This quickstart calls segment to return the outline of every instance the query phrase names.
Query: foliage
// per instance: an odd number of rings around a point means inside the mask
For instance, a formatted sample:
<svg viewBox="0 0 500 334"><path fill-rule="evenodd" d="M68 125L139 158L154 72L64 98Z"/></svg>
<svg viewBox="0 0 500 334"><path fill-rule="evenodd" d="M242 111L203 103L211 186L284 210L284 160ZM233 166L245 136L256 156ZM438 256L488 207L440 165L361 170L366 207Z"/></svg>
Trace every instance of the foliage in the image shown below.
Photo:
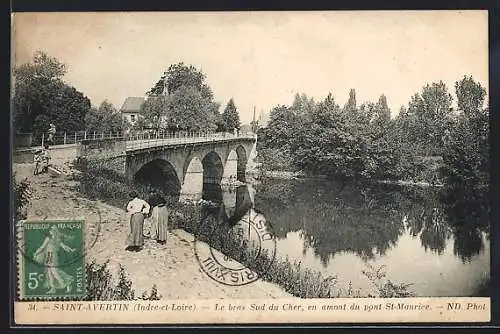
<svg viewBox="0 0 500 334"><path fill-rule="evenodd" d="M465 77L455 85L459 108L458 114L454 119L453 127L449 134L445 145L446 149L443 157L446 167L443 172L449 186L453 188L469 189L472 196L476 196L478 193L486 193L489 182L489 114L488 109L482 108L485 97L485 91L479 83L475 83L471 77Z"/></svg>
<svg viewBox="0 0 500 334"><path fill-rule="evenodd" d="M457 99L458 110L464 113L466 117L470 119L477 117L478 113L482 110L486 95L486 91L484 87L482 87L480 83L475 82L471 76L464 76L460 81L455 82L455 87Z"/></svg>
<svg viewBox="0 0 500 334"><path fill-rule="evenodd" d="M140 299L145 300L155 301L160 300L162 296L159 293L156 285L153 285L151 291L144 291L140 298Z"/></svg>
<svg viewBox="0 0 500 334"><path fill-rule="evenodd" d="M231 98L228 102L222 114L222 118L224 129L225 131L229 131L230 132L234 130L232 129L240 129L241 126L240 121L239 115L235 106L233 98Z"/></svg>
<svg viewBox="0 0 500 334"><path fill-rule="evenodd" d="M309 173L325 175L340 178L355 178L366 179L390 177L389 173L397 159L396 153L390 145L390 139L387 134L391 128L390 112L385 96L381 96L377 104L366 103L357 108L356 104L355 91L351 89L349 101L343 109L337 105L331 93L322 101L318 103L304 94L297 94L291 106L278 106L271 111L271 118L267 128L259 130L258 151L269 149L277 149L293 159L292 163L295 168Z"/></svg>
<svg viewBox="0 0 500 334"><path fill-rule="evenodd" d="M183 86L168 96L168 110L167 117L169 120L169 124L178 126L177 129L188 131L214 131L216 128L216 112L218 114L219 104L203 98L202 93L191 87Z"/></svg>
<svg viewBox="0 0 500 334"><path fill-rule="evenodd" d="M297 169L293 164L293 159L289 153L285 151L275 148L262 148L257 150L257 161L262 163L259 168L262 173L269 171L296 171Z"/></svg>
<svg viewBox="0 0 500 334"><path fill-rule="evenodd" d="M405 145L407 151L412 151L414 155L428 156L431 155L441 155L444 150L444 134L449 130L450 126L452 111L451 107L452 97L449 93L445 84L441 81L423 86L421 92L412 96L407 107L400 112L396 121L399 130L398 137L402 145Z"/></svg>
<svg viewBox="0 0 500 334"><path fill-rule="evenodd" d="M213 131L221 126L220 114L219 111L220 105L213 100L213 94L211 88L205 83L206 75L191 65L187 66L181 63L171 65L161 78L148 93L148 97L141 110L141 114L147 122L159 129L194 131Z"/></svg>
<svg viewBox="0 0 500 334"><path fill-rule="evenodd" d="M444 166L441 171L443 178L446 182L447 189L445 200L450 206L456 208L451 212L454 221L458 222L456 229L458 233L466 237L459 240L466 240L467 244L455 243L455 249L463 255L463 250L472 249L479 250L483 246L475 225L482 226L489 226L489 213L490 209L489 194L490 171L489 142L489 109L483 107L485 96L485 91L479 83L475 83L471 77L465 77L455 84L459 108L458 113L454 119L453 126L447 137L443 156ZM464 261L469 257L465 251Z"/></svg>
<svg viewBox="0 0 500 334"><path fill-rule="evenodd" d="M23 132L34 132L38 134L46 132L50 123L54 123L57 129L61 131L74 131L83 130L85 125L85 117L90 108L90 100L73 87L63 83L62 78L66 71L66 66L55 58L49 56L41 51L36 51L32 63L23 64L13 70L15 81L13 103L13 118L16 131Z"/></svg>
<svg viewBox="0 0 500 334"><path fill-rule="evenodd" d="M26 208L30 202L31 194L30 185L28 179L26 178L18 182L13 177L13 192L14 214L14 221L16 222L23 219L26 219Z"/></svg>
<svg viewBox="0 0 500 334"><path fill-rule="evenodd" d="M21 65L14 70L15 74L17 80L26 81L32 80L34 76L37 76L49 79L56 78L60 78L65 75L67 70L66 65L62 63L54 57L49 56L44 52L39 50L34 52L33 58L33 62L24 64Z"/></svg>
<svg viewBox="0 0 500 334"><path fill-rule="evenodd" d="M115 300L134 300L134 296L135 292L132 288L132 283L122 265L119 265L118 279L115 281L111 272L108 266L109 261L99 264L93 260L90 264L86 264L87 296L87 300L104 300L108 301Z"/></svg>
<svg viewBox="0 0 500 334"><path fill-rule="evenodd" d="M385 278L387 275L385 270L385 266L381 266L377 268L367 264L368 270L363 270L362 272L376 288L376 293L373 295L370 294L369 297L382 298L397 298L414 297L415 294L410 288L412 284L404 283L397 284Z"/></svg>
<svg viewBox="0 0 500 334"><path fill-rule="evenodd" d="M86 130L90 132L105 133L121 133L129 126L126 120L116 108L109 102L106 100L101 103L98 109L92 107L85 117L85 126Z"/></svg>
<svg viewBox="0 0 500 334"><path fill-rule="evenodd" d="M488 111L482 108L485 96L485 89L470 77L465 77L455 84L458 109L456 114L451 107L453 97L442 81L427 84L417 93L412 96L407 106L401 108L396 118L392 119L385 95L381 95L376 103L365 102L358 106L354 89L350 89L348 101L342 109L337 105L331 93L322 101L316 103L304 94L297 94L291 106L281 105L271 109L269 126L258 131L258 152L263 166L300 170L309 174L319 174L334 178L363 181L388 179L397 180L425 181L432 184L438 184L445 181L449 184L458 184L465 180L470 181L484 191L488 177Z"/></svg>
<svg viewBox="0 0 500 334"><path fill-rule="evenodd" d="M117 300L134 300L138 299L147 300L160 300L162 296L158 292L156 285L153 285L150 291L144 291L140 297L135 297L135 292L132 288L132 283L124 267L120 263L117 275L115 278L114 276L109 268L109 260L103 263L99 264L94 260L90 264L86 264L87 295L86 300L114 301Z"/></svg>
<svg viewBox="0 0 500 334"><path fill-rule="evenodd" d="M344 112L348 114L357 112L356 96L355 89L351 89L349 93L349 97L344 107Z"/></svg>
<svg viewBox="0 0 500 334"><path fill-rule="evenodd" d="M136 122L136 127L143 128L146 122L148 122L153 125L154 128L158 130L167 128L166 120L166 116L168 107L167 101L167 97L161 95L159 96L151 96L142 104L140 112L141 116Z"/></svg>

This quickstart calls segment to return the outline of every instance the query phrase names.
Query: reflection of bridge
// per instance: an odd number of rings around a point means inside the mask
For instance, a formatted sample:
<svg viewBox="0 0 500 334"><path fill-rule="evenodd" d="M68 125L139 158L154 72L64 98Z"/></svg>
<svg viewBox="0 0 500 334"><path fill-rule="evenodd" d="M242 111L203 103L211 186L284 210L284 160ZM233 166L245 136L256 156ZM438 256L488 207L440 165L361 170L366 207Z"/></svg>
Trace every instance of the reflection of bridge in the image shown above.
<svg viewBox="0 0 500 334"><path fill-rule="evenodd" d="M136 181L149 184L166 190L170 193L178 193L192 197L197 197L201 195L204 183L220 184L223 179L232 177L244 182L247 166L251 153L255 148L256 138L254 134L232 135L221 135L217 134L192 137L164 137L136 140L125 140L117 138L90 140L84 140L78 143L77 156L81 158L104 160L107 167L124 175L131 181Z"/></svg>

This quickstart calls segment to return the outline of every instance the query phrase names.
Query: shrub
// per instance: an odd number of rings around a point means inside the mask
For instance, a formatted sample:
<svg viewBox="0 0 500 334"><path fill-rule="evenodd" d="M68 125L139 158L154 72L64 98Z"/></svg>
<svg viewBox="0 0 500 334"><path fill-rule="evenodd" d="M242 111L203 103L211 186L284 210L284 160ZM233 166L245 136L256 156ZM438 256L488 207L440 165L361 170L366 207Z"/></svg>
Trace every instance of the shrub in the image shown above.
<svg viewBox="0 0 500 334"><path fill-rule="evenodd" d="M29 182L27 178L26 178L18 182L14 178L13 183L13 190L14 214L14 221L16 222L23 219L26 219L27 214L26 213L26 208L30 201L31 195L31 191Z"/></svg>
<svg viewBox="0 0 500 334"><path fill-rule="evenodd" d="M87 293L87 300L134 300L134 291L132 288L132 283L125 271L125 270L121 264L119 268L119 274L117 282L113 284L113 276L108 267L109 261L99 264L94 261L86 265Z"/></svg>
<svg viewBox="0 0 500 334"><path fill-rule="evenodd" d="M86 300L102 300L106 301L117 300L133 300L137 299L152 300L160 300L161 296L158 292L156 285L153 286L150 292L145 291L140 298L135 298L135 292L132 288L132 282L130 279L123 266L120 263L117 279L113 279L113 275L108 267L109 261L99 264L93 260L91 263L86 265L87 295Z"/></svg>
<svg viewBox="0 0 500 334"><path fill-rule="evenodd" d="M161 300L161 296L158 291L156 285L153 285L153 286L150 292L146 291L144 291L140 299L145 300L152 300L154 301Z"/></svg>
<svg viewBox="0 0 500 334"><path fill-rule="evenodd" d="M363 270L362 273L368 278L370 282L376 289L376 294L374 295L369 294L368 297L389 298L393 298L414 297L415 294L410 288L412 284L410 283L404 283L396 284L386 278L385 266L381 266L377 268L367 264L368 270Z"/></svg>

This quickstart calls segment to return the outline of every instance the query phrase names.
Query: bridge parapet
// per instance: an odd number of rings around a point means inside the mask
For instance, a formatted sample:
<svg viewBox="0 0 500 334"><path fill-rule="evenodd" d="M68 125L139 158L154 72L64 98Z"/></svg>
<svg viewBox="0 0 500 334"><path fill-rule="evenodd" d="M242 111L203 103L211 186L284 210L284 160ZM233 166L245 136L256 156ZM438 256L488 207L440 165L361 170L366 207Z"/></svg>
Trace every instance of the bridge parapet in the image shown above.
<svg viewBox="0 0 500 334"><path fill-rule="evenodd" d="M152 150L168 146L199 144L221 143L228 142L246 141L250 141L254 142L256 140L255 135L251 134L243 134L245 135L233 136L235 135L227 136L217 136L195 137L167 138L160 138L141 140L131 141L127 141L126 152L133 152L147 150Z"/></svg>
<svg viewBox="0 0 500 334"><path fill-rule="evenodd" d="M77 157L82 158L87 158L89 157L98 159L101 158L109 158L121 156L125 155L127 144L128 143L120 138L106 138L108 139L88 140L83 140L77 143Z"/></svg>

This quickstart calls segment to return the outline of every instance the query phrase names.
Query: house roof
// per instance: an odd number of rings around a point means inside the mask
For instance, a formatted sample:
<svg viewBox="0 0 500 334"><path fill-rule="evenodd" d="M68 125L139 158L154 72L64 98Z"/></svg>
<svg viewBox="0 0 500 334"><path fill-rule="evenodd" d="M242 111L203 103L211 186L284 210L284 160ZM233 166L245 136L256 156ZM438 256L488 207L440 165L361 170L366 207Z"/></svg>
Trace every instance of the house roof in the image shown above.
<svg viewBox="0 0 500 334"><path fill-rule="evenodd" d="M123 113L136 113L140 111L142 105L145 101L145 97L127 97L127 98L124 102L120 110Z"/></svg>

